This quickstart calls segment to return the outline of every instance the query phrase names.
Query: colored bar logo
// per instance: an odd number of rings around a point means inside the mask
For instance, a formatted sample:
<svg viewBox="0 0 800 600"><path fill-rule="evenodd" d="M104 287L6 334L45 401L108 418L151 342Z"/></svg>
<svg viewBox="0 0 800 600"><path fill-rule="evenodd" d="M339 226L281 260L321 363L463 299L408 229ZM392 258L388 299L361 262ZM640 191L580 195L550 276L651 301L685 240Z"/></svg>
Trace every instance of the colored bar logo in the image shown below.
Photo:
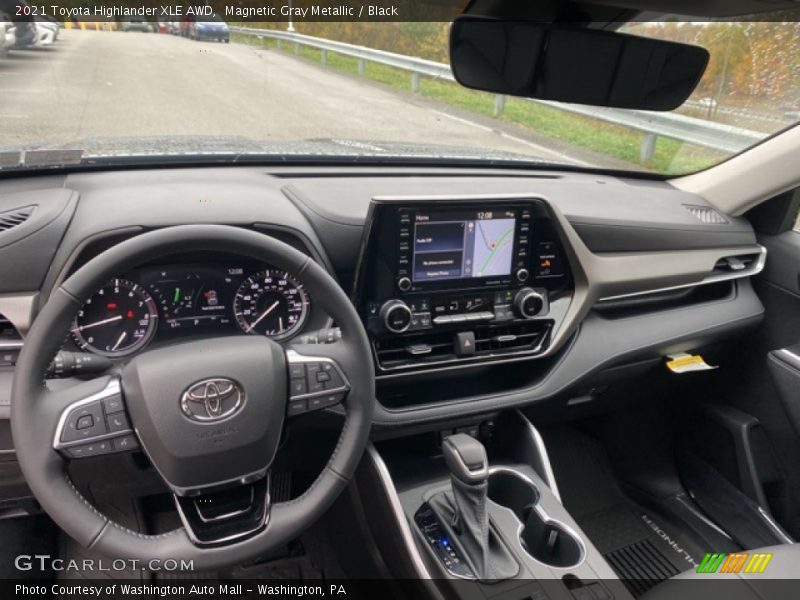
<svg viewBox="0 0 800 600"><path fill-rule="evenodd" d="M716 573L735 574L743 573L758 574L763 573L773 557L773 553L752 553L743 552L739 553L707 553L697 568L696 572L703 574L712 574Z"/></svg>

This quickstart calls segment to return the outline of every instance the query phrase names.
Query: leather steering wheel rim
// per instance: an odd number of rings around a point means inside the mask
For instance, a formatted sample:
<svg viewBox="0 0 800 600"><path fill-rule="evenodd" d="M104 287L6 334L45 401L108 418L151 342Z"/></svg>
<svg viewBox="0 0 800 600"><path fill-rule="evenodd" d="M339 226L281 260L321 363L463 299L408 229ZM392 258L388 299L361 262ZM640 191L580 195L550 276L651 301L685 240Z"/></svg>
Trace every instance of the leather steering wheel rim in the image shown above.
<svg viewBox="0 0 800 600"><path fill-rule="evenodd" d="M144 233L110 248L84 265L51 294L29 331L17 364L12 388L11 427L18 460L29 487L46 512L67 533L78 542L108 556L146 561L173 559L193 560L195 570L212 569L248 560L290 540L309 527L333 503L352 477L368 441L375 400L375 382L370 347L364 327L350 300L333 278L313 260L285 243L247 229L221 225L181 225ZM96 379L56 393L46 387L45 372L64 342L77 310L106 282L134 267L168 254L212 251L231 253L263 261L285 271L302 282L316 306L332 317L342 331L341 343L321 345L327 356L333 356L349 378L351 388L345 403L345 420L336 448L320 475L300 497L284 503L274 503L265 529L242 541L219 546L197 546L183 527L160 535L144 535L121 526L96 510L77 490L67 474L66 462L52 447L59 414L78 395L85 395L104 383Z"/></svg>

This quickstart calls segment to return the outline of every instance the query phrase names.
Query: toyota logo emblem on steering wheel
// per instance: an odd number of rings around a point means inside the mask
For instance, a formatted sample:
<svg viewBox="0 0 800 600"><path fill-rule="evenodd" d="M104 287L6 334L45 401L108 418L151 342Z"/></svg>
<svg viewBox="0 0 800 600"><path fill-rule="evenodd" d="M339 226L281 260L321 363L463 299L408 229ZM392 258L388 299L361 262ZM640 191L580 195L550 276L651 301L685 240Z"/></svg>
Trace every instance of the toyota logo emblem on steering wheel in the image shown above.
<svg viewBox="0 0 800 600"><path fill-rule="evenodd" d="M214 422L223 420L237 413L242 407L244 403L244 391L238 383L230 379L224 378L212 378L193 383L182 395L180 405L182 412L190 419L202 422Z"/></svg>

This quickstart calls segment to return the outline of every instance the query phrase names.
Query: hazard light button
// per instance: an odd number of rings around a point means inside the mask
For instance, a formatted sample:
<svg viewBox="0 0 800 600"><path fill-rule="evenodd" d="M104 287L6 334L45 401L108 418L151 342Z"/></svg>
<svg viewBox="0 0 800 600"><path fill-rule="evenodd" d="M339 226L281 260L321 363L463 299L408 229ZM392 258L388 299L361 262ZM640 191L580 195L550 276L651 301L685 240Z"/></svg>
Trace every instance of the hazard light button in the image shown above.
<svg viewBox="0 0 800 600"><path fill-rule="evenodd" d="M474 332L471 331L467 332L460 332L456 334L455 343L455 353L459 356L466 356L475 354L475 337Z"/></svg>

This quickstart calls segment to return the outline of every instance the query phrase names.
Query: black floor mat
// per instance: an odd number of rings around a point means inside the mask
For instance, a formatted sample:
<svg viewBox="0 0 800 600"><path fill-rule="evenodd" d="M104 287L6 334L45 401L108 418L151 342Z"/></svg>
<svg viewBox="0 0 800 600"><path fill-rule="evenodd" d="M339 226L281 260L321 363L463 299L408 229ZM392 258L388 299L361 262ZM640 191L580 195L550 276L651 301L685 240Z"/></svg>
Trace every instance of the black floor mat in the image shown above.
<svg viewBox="0 0 800 600"><path fill-rule="evenodd" d="M599 442L577 431L565 428L543 433L564 505L591 541L603 555L634 596L639 596L658 583L683 571L694 568L707 550L692 535L653 510L644 508L630 500L621 490L613 473L605 450Z"/></svg>

